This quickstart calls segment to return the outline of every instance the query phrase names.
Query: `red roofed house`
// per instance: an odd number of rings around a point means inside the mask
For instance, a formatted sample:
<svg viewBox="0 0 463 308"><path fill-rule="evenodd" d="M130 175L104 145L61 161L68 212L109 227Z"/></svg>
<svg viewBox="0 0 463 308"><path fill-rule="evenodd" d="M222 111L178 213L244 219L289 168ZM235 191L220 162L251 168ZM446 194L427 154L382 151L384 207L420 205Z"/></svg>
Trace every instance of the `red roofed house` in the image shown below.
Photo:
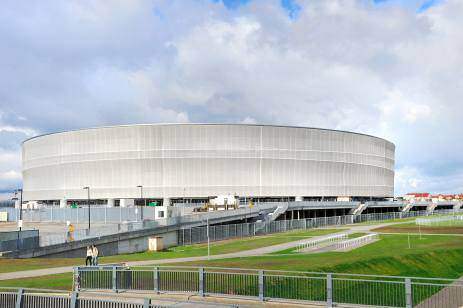
<svg viewBox="0 0 463 308"><path fill-rule="evenodd" d="M404 196L404 200L406 200L412 203L415 202L430 201L431 197L430 193L408 193Z"/></svg>

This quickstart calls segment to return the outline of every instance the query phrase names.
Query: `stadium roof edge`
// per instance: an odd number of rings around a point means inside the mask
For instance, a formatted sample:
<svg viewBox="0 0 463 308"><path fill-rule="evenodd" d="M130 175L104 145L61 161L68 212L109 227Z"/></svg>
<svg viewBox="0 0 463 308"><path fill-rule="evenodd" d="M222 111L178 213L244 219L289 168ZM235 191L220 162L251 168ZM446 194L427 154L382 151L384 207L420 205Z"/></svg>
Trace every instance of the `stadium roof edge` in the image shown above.
<svg viewBox="0 0 463 308"><path fill-rule="evenodd" d="M339 132L364 136L375 138L386 142L391 144L395 147L394 143L386 139L379 137L363 133L354 132L345 130L340 130L324 128L310 127L301 126L285 125L261 124L252 124L230 123L141 123L139 124L132 124L112 125L83 128L67 130L60 131L42 134L28 138L20 143L23 144L30 140L46 136L70 132L71 132L100 129L105 128L130 127L133 126L162 126L185 125L222 125L245 126L272 127L290 128L309 129L328 131Z"/></svg>

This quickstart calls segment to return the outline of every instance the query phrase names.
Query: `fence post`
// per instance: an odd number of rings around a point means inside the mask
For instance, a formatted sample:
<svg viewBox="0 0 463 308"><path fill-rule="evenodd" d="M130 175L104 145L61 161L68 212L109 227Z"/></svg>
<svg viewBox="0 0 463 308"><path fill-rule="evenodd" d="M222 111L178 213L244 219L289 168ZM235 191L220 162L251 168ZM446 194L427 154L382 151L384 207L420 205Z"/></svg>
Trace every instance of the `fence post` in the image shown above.
<svg viewBox="0 0 463 308"><path fill-rule="evenodd" d="M263 270L259 270L258 273L258 281L259 295L259 299L260 301L264 301L264 272Z"/></svg>
<svg viewBox="0 0 463 308"><path fill-rule="evenodd" d="M79 289L78 282L78 277L77 279L78 271L78 267L74 267L73 270L73 281L72 290L74 291Z"/></svg>
<svg viewBox="0 0 463 308"><path fill-rule="evenodd" d="M113 292L116 292L117 294L117 278L116 280L117 275L116 266L113 266L112 269L112 288Z"/></svg>
<svg viewBox="0 0 463 308"><path fill-rule="evenodd" d="M409 278L405 278L405 288L406 304L406 308L412 308L413 304L412 295L412 290L411 279Z"/></svg>
<svg viewBox="0 0 463 308"><path fill-rule="evenodd" d="M143 308L150 308L151 304L151 299L149 298L144 298Z"/></svg>
<svg viewBox="0 0 463 308"><path fill-rule="evenodd" d="M17 295L15 308L21 308L22 300L22 298L24 291L21 287L20 289L18 289Z"/></svg>
<svg viewBox="0 0 463 308"><path fill-rule="evenodd" d="M159 292L159 268L157 267L155 267L153 273L153 284L155 293L158 294Z"/></svg>
<svg viewBox="0 0 463 308"><path fill-rule="evenodd" d="M199 268L199 295L203 297L204 295L204 268L200 267L202 268Z"/></svg>
<svg viewBox="0 0 463 308"><path fill-rule="evenodd" d="M333 308L333 298L332 279L332 274L327 274L326 281L326 300L327 304L326 306L331 308L332 306Z"/></svg>
<svg viewBox="0 0 463 308"><path fill-rule="evenodd" d="M78 296L78 292L72 292L70 302L70 308L77 308L78 306L77 302Z"/></svg>

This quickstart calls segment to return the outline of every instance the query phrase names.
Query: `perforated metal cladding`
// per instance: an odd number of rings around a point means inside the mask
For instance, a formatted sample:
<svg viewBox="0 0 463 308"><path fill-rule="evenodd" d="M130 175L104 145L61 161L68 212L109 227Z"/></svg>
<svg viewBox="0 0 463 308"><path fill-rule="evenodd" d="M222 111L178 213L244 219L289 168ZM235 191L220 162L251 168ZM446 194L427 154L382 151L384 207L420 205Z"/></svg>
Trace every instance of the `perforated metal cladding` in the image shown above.
<svg viewBox="0 0 463 308"><path fill-rule="evenodd" d="M393 196L395 145L383 139L354 133L308 128L248 125L190 124L166 124L162 125L141 125L95 128L47 135L30 139L23 143L23 167L24 197L28 200L44 200L86 198L86 193L81 187L90 186L92 198L139 198L139 185L143 185L144 197L204 197L223 194L236 194L242 196Z"/></svg>

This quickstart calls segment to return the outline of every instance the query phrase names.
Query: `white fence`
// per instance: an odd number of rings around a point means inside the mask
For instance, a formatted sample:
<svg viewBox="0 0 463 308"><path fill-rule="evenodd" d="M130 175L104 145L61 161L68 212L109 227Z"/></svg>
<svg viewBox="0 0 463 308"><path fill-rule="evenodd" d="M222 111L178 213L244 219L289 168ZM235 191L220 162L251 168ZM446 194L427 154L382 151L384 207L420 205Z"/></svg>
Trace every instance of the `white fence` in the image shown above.
<svg viewBox="0 0 463 308"><path fill-rule="evenodd" d="M351 239L336 243L336 249L343 250L347 250L362 246L367 244L378 239L378 234L374 233Z"/></svg>
<svg viewBox="0 0 463 308"><path fill-rule="evenodd" d="M310 240L306 242L299 244L298 245L296 249L297 252L301 252L302 250L309 249L316 249L324 247L332 243L334 243L345 240L348 238L348 234L342 234L334 235L320 239L314 240Z"/></svg>
<svg viewBox="0 0 463 308"><path fill-rule="evenodd" d="M417 218L416 220L416 224L419 225L437 225L442 224L442 223L451 225L454 224L459 225L463 224L463 216L459 215L457 216L446 216L427 218Z"/></svg>

